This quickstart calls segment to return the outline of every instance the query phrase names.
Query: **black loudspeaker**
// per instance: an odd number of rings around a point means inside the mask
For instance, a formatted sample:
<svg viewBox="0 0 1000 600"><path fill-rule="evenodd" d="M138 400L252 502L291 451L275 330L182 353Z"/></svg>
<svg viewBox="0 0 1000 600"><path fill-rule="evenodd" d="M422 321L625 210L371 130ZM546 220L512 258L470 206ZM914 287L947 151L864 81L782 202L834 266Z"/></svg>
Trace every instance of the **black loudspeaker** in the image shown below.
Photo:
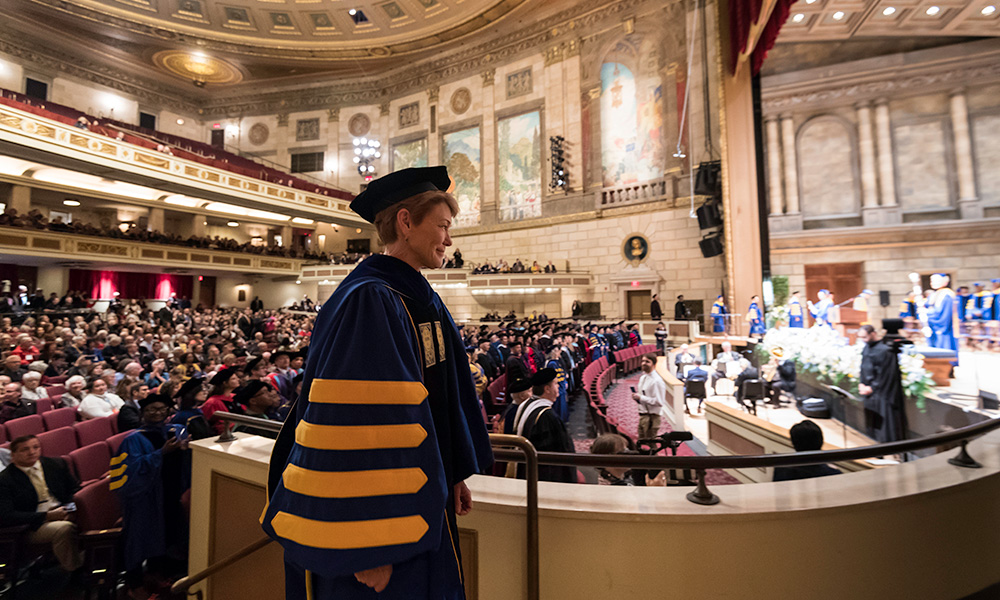
<svg viewBox="0 0 1000 600"><path fill-rule="evenodd" d="M879 296L880 306L885 307L890 306L890 296L889 291L885 290L879 290Z"/></svg>
<svg viewBox="0 0 1000 600"><path fill-rule="evenodd" d="M697 209L696 213L700 229L706 229L718 227L723 225L721 213L717 202L709 201Z"/></svg>
<svg viewBox="0 0 1000 600"><path fill-rule="evenodd" d="M979 408L989 410L1000 410L1000 400L996 394L985 390L980 390L979 394Z"/></svg>
<svg viewBox="0 0 1000 600"><path fill-rule="evenodd" d="M703 257L707 258L717 256L723 253L723 248L721 236L718 233L706 235L699 243Z"/></svg>
<svg viewBox="0 0 1000 600"><path fill-rule="evenodd" d="M722 191L721 174L721 161L708 161L699 164L695 177L695 182L694 191L696 195L720 196Z"/></svg>

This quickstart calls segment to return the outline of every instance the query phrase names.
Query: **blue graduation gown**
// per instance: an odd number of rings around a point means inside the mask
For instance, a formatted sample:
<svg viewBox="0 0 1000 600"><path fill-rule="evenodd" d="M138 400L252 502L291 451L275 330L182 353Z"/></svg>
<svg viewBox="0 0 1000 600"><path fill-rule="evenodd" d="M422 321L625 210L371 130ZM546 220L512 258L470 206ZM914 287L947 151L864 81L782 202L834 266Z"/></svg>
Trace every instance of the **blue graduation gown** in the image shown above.
<svg viewBox="0 0 1000 600"><path fill-rule="evenodd" d="M560 361L556 359L551 359L546 363L546 367L556 370L556 380L558 384L559 394L557 399L552 408L558 417L565 423L568 419L568 396L567 392L568 386L567 379Z"/></svg>
<svg viewBox="0 0 1000 600"><path fill-rule="evenodd" d="M830 327L830 320L829 311L833 306L833 302L828 298L826 298L813 305L813 307L810 311L815 321L815 325Z"/></svg>
<svg viewBox="0 0 1000 600"><path fill-rule="evenodd" d="M789 327L798 328L804 328L804 315L802 305L799 301L791 300L788 305L789 323Z"/></svg>
<svg viewBox="0 0 1000 600"><path fill-rule="evenodd" d="M958 351L958 345L956 337L955 315L956 294L949 288L943 288L934 292L928 302L927 309L928 325L933 333L927 343L933 347Z"/></svg>
<svg viewBox="0 0 1000 600"><path fill-rule="evenodd" d="M763 315L757 303L753 302L749 307L747 317L750 323L750 335L762 335L766 333L766 327L764 322Z"/></svg>
<svg viewBox="0 0 1000 600"><path fill-rule="evenodd" d="M268 490L270 499L261 520L265 532L284 547L286 566L286 599L346 600L359 598L456 600L464 598L452 486L474 474L487 471L494 459L460 336L452 318L424 276L397 258L375 255L365 260L342 282L317 317L300 397L279 435L271 459ZM394 566L387 588L380 595L356 580L353 573L389 564Z"/></svg>
<svg viewBox="0 0 1000 600"><path fill-rule="evenodd" d="M725 315L729 313L724 304L717 300L713 305L711 309L711 315L713 322L713 333L723 333L726 331L725 326Z"/></svg>
<svg viewBox="0 0 1000 600"><path fill-rule="evenodd" d="M972 294L957 294L957 307L958 317L960 322L966 322L970 315L968 308L969 303L972 298Z"/></svg>
<svg viewBox="0 0 1000 600"><path fill-rule="evenodd" d="M909 317L914 318L918 318L917 306L914 300L907 298L901 303L899 315L901 319Z"/></svg>
<svg viewBox="0 0 1000 600"><path fill-rule="evenodd" d="M179 451L164 460L164 456L149 438L157 438L160 448L168 436L172 436L183 427L179 425L144 426L132 432L123 440L117 456L111 459L109 489L118 493L123 519L124 549L125 567L130 570L141 566L145 559L166 555L169 538L177 539L177 526L186 529L186 520L179 511L179 493L188 488L190 483L189 465L180 472L171 473L169 490L164 490L164 462L185 460Z"/></svg>
<svg viewBox="0 0 1000 600"><path fill-rule="evenodd" d="M591 358L595 361L607 354L606 345L602 338L598 334L592 333L589 334L587 339L591 350Z"/></svg>

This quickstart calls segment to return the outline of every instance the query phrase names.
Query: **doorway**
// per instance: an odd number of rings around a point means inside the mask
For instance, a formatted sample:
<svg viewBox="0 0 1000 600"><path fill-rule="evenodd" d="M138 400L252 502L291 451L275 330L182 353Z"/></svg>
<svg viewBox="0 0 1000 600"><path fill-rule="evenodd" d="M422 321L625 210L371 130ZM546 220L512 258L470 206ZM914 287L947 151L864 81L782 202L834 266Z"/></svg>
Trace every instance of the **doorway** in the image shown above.
<svg viewBox="0 0 1000 600"><path fill-rule="evenodd" d="M805 265L806 299L816 302L817 294L821 289L826 289L834 293L834 305L840 305L839 321L848 330L856 330L860 324L863 317L862 313L851 308L851 300L861 292L864 287L861 261L851 263L835 263L815 265ZM869 300L869 311L873 307Z"/></svg>
<svg viewBox="0 0 1000 600"><path fill-rule="evenodd" d="M650 311L652 291L651 290L626 290L627 314L627 320L651 320L651 315Z"/></svg>

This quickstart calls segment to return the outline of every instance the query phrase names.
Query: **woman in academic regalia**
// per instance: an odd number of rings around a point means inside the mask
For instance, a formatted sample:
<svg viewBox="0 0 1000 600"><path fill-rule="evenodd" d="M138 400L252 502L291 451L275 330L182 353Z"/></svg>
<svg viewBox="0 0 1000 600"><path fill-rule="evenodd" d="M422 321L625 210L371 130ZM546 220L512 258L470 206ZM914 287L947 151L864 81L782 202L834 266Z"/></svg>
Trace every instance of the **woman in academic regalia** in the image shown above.
<svg viewBox="0 0 1000 600"><path fill-rule="evenodd" d="M450 241L449 230L459 207L447 190L451 182L444 167L403 169L374 181L350 204L352 209L375 226L385 246L383 254L371 256L358 265L323 306L316 320L299 400L291 409L273 450L268 488L269 500L262 522L265 532L284 547L287 599L346 600L377 597L386 600L462 600L464 596L456 517L471 510L471 493L463 480L490 468L494 459L461 338L449 312L420 270L441 267Z"/></svg>

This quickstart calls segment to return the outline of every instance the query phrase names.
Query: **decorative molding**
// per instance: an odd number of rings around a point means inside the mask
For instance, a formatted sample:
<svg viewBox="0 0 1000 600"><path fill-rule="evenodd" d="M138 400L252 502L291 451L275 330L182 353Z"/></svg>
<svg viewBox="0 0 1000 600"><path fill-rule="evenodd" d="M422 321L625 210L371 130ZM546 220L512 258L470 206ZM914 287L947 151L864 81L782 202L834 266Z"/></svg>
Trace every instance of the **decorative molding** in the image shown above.
<svg viewBox="0 0 1000 600"><path fill-rule="evenodd" d="M319 118L313 118L311 119L301 119L296 121L296 141L309 141L318 140L320 136L320 127Z"/></svg>
<svg viewBox="0 0 1000 600"><path fill-rule="evenodd" d="M390 104L387 100L379 105L380 115L381 117L385 117L389 116L390 110Z"/></svg>
<svg viewBox="0 0 1000 600"><path fill-rule="evenodd" d="M248 138L251 144L256 145L262 145L269 139L269 129L265 123L256 123L249 129Z"/></svg>
<svg viewBox="0 0 1000 600"><path fill-rule="evenodd" d="M486 70L481 73L482 81L482 86L492 86L495 82L496 69L492 68Z"/></svg>
<svg viewBox="0 0 1000 600"><path fill-rule="evenodd" d="M286 113L279 113L277 116L277 123L278 127L285 127L288 125L289 115Z"/></svg>
<svg viewBox="0 0 1000 600"><path fill-rule="evenodd" d="M533 86L532 69L529 67L516 72L507 74L506 79L506 97L508 100L514 98L531 94L533 90Z"/></svg>
<svg viewBox="0 0 1000 600"><path fill-rule="evenodd" d="M371 125L370 117L363 113L355 113L350 119L348 123L348 129L350 134L355 137L360 137L365 135L370 131Z"/></svg>
<svg viewBox="0 0 1000 600"><path fill-rule="evenodd" d="M962 84L973 83L980 85L1000 80L1000 56L993 56L991 63L961 66L955 61L948 61L941 64L916 63L905 68L861 73L855 73L821 79L805 77L800 84L791 83L783 85L777 90L765 91L762 102L764 113L784 113L794 110L818 108L833 105L848 105L911 94L924 94L936 91L951 91ZM761 87L768 90L766 80Z"/></svg>
<svg viewBox="0 0 1000 600"><path fill-rule="evenodd" d="M340 117L340 107L335 107L327 109L327 114L328 122L338 122Z"/></svg>
<svg viewBox="0 0 1000 600"><path fill-rule="evenodd" d="M428 102L432 104L439 102L440 87L436 85L430 87L427 91L428 97Z"/></svg>
<svg viewBox="0 0 1000 600"><path fill-rule="evenodd" d="M420 124L420 106L418 101L400 106L398 113L398 124L400 129L414 126Z"/></svg>
<svg viewBox="0 0 1000 600"><path fill-rule="evenodd" d="M471 91L464 87L462 87L453 92L450 102L450 106L453 113L457 115L463 114L470 108L472 101Z"/></svg>
<svg viewBox="0 0 1000 600"><path fill-rule="evenodd" d="M565 48L563 44L560 44L546 48L544 64L546 67L560 62L564 59L564 54Z"/></svg>

